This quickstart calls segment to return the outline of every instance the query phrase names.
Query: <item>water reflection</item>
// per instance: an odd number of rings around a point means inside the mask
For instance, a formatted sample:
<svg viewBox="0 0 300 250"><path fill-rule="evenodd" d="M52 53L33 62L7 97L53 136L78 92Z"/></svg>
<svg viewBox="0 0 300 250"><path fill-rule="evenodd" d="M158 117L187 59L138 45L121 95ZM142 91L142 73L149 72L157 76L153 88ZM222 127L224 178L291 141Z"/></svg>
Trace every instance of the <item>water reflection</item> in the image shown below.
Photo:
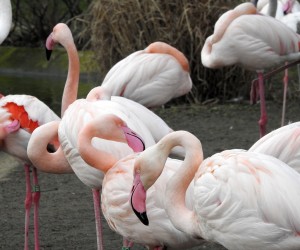
<svg viewBox="0 0 300 250"><path fill-rule="evenodd" d="M26 94L35 96L45 103L55 112L59 115L60 114L61 100L62 95L66 77L57 77L45 75L43 76L32 76L12 75L8 75L0 74L0 91L3 95L14 94ZM86 96L90 89L96 86L96 82L90 82L87 80L80 80L78 95L78 98L82 98Z"/></svg>

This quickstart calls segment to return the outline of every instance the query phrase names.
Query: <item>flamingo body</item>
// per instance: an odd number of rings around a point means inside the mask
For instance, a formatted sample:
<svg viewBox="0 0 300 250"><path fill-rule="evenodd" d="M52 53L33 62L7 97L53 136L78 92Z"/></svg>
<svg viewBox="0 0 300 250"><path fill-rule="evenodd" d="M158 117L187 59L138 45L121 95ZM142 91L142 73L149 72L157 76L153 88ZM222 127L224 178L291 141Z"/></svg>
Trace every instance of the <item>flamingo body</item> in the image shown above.
<svg viewBox="0 0 300 250"><path fill-rule="evenodd" d="M142 137L145 142L146 147L155 143L153 138L141 120L131 112L124 106L122 106L115 102L103 100L95 102L90 102L84 99L79 99L71 104L65 113L59 126L59 139L65 155L74 171L81 181L90 187L100 189L102 184L104 173L90 166L83 161L78 152L77 145L77 136L85 124L101 114L115 114L123 120L135 131ZM133 151L127 144L95 138L93 142L94 147L110 153L117 159L119 159L133 153Z"/></svg>
<svg viewBox="0 0 300 250"><path fill-rule="evenodd" d="M2 0L1 3L0 23L0 45L5 40L9 33L11 27L12 21L12 12L11 1L9 0Z"/></svg>
<svg viewBox="0 0 300 250"><path fill-rule="evenodd" d="M151 249L158 246L165 247L168 249L186 249L200 244L204 241L201 239L194 239L186 234L176 229L168 218L165 208L165 201L163 195L166 188L166 182L171 178L181 165L181 160L171 159L167 161L165 168L155 184L147 191L147 208L149 220L149 226L142 225L132 210L128 197L131 191L131 185L133 181L133 168L137 155L130 155L117 162L104 176L101 200L103 214L111 229L120 234L124 237L136 243L147 246Z"/></svg>
<svg viewBox="0 0 300 250"><path fill-rule="evenodd" d="M268 16L258 15L241 15L232 21L227 27L220 40L219 40L212 44L213 35L209 36L206 41L201 53L201 57L203 65L210 68L215 68L237 64L249 70L263 70L277 65L284 62L298 59L300 58L299 47L299 36L278 20ZM253 24L257 22L257 26Z"/></svg>
<svg viewBox="0 0 300 250"><path fill-rule="evenodd" d="M155 107L163 105L172 99L186 94L192 89L192 83L189 72L188 62L184 55L181 52L167 44L161 42L157 42L148 46L145 50L141 50L133 53L113 66L111 70L106 75L101 86L105 88L109 92L111 96L122 96L135 101L147 107ZM175 53L177 57L174 56Z"/></svg>
<svg viewBox="0 0 300 250"><path fill-rule="evenodd" d="M44 124L48 122L60 119L47 105L35 97L27 95L8 95L0 98L0 107L7 112L10 113L10 120L20 120L21 129L13 133L8 134L4 141L3 145L2 150L24 162L30 163L27 154L27 147L31 134L36 127ZM9 112L14 108L8 108L8 104L10 104L10 107L18 107L13 112L15 113L13 114ZM16 113L17 111L21 111L21 113Z"/></svg>
<svg viewBox="0 0 300 250"><path fill-rule="evenodd" d="M300 191L300 175L293 169L283 162L274 157L264 154L235 149L223 151L203 160L203 154L200 141L191 134L184 131L177 131L166 136L158 143L140 154L136 161L133 173L134 177L131 199L133 208L139 215L143 207L139 202L146 198L141 194L135 194L136 190L149 190L163 171L165 163L169 161L167 157L172 147L179 144L186 149L186 156L180 167L168 182L164 196L165 200L165 208L170 219L176 228L194 237L202 237L207 240L216 242L231 250L240 249L298 249L300 245L300 222L298 214ZM192 209L185 203L190 196L192 200ZM193 192L189 191L190 186L193 186ZM185 192L191 192L189 197ZM146 221L142 217L140 221Z"/></svg>
<svg viewBox="0 0 300 250"><path fill-rule="evenodd" d="M283 126L269 133L263 137L258 140L257 142L252 145L248 151L253 152L257 152L267 154L272 156L284 162L299 173L300 173L300 154L299 150L300 142L300 122L296 122L288 125Z"/></svg>

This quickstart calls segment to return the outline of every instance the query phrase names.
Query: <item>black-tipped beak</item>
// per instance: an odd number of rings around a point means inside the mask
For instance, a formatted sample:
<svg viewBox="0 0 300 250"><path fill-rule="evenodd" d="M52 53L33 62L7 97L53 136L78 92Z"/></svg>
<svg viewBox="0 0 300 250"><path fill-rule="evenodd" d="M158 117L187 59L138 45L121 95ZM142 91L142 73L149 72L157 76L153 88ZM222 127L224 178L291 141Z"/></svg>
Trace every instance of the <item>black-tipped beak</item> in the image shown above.
<svg viewBox="0 0 300 250"><path fill-rule="evenodd" d="M49 62L51 56L52 50L48 50L46 47L46 57Z"/></svg>
<svg viewBox="0 0 300 250"><path fill-rule="evenodd" d="M149 225L149 221L147 215L147 213L145 212L138 212L134 207L132 201L132 195L131 198L131 203L130 201L132 209L133 210L135 214L143 224L147 226Z"/></svg>
<svg viewBox="0 0 300 250"><path fill-rule="evenodd" d="M143 212L141 213L137 211L132 207L133 210L136 215L143 224L147 226L149 225L149 222L146 212Z"/></svg>

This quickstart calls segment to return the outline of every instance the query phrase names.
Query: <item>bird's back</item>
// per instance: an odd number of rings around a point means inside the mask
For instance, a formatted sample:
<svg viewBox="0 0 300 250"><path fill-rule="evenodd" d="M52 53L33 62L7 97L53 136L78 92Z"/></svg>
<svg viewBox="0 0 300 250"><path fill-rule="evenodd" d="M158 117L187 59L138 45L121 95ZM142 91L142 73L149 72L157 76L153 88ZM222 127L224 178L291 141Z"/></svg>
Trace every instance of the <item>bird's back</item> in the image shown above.
<svg viewBox="0 0 300 250"><path fill-rule="evenodd" d="M224 33L221 39L215 43L212 43L214 35L210 36L206 41L202 51L201 57L203 65L210 68L216 68L238 64L250 70L261 70L269 68L285 62L300 59L299 46L299 35L294 32L280 21L268 16L253 14L255 15L242 15L233 20Z"/></svg>
<svg viewBox="0 0 300 250"><path fill-rule="evenodd" d="M260 139L250 147L249 152L255 152L267 154L279 159L294 169L300 174L300 122L296 122L291 124L281 127L269 133Z"/></svg>
<svg viewBox="0 0 300 250"><path fill-rule="evenodd" d="M195 208L199 217L201 230L207 234L205 238L212 239L220 243L229 249L250 249L298 249L300 246L300 239L299 235L300 227L300 222L298 214L300 202L300 175L295 171L284 163L273 157L267 155L254 152L249 152L241 150L228 150L213 156L205 160L200 166L196 175L195 186ZM277 214L280 210L280 216ZM201 220L205 222L201 224Z"/></svg>
<svg viewBox="0 0 300 250"><path fill-rule="evenodd" d="M181 96L188 93L192 87L192 82L188 71L183 70L181 64L172 56L168 54L152 53L147 53L144 51L137 51L119 62L110 70L103 81L102 85L109 89L112 95L122 96L135 101L147 107L156 107L164 104L173 98Z"/></svg>

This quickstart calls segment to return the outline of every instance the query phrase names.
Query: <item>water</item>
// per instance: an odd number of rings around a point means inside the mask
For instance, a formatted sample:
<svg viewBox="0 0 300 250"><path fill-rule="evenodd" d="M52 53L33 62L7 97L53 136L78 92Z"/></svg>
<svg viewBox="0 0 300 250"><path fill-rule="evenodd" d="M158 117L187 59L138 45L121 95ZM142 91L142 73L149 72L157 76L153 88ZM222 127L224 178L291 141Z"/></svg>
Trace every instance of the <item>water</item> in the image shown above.
<svg viewBox="0 0 300 250"><path fill-rule="evenodd" d="M32 95L38 98L45 103L55 112L59 115L60 114L61 100L64 86L66 80L66 76L35 75L13 74L8 74L0 73L0 93L4 95L13 94L23 94ZM96 81L89 80L86 78L80 81L78 92L78 98L85 98L90 89L91 89L97 85Z"/></svg>

